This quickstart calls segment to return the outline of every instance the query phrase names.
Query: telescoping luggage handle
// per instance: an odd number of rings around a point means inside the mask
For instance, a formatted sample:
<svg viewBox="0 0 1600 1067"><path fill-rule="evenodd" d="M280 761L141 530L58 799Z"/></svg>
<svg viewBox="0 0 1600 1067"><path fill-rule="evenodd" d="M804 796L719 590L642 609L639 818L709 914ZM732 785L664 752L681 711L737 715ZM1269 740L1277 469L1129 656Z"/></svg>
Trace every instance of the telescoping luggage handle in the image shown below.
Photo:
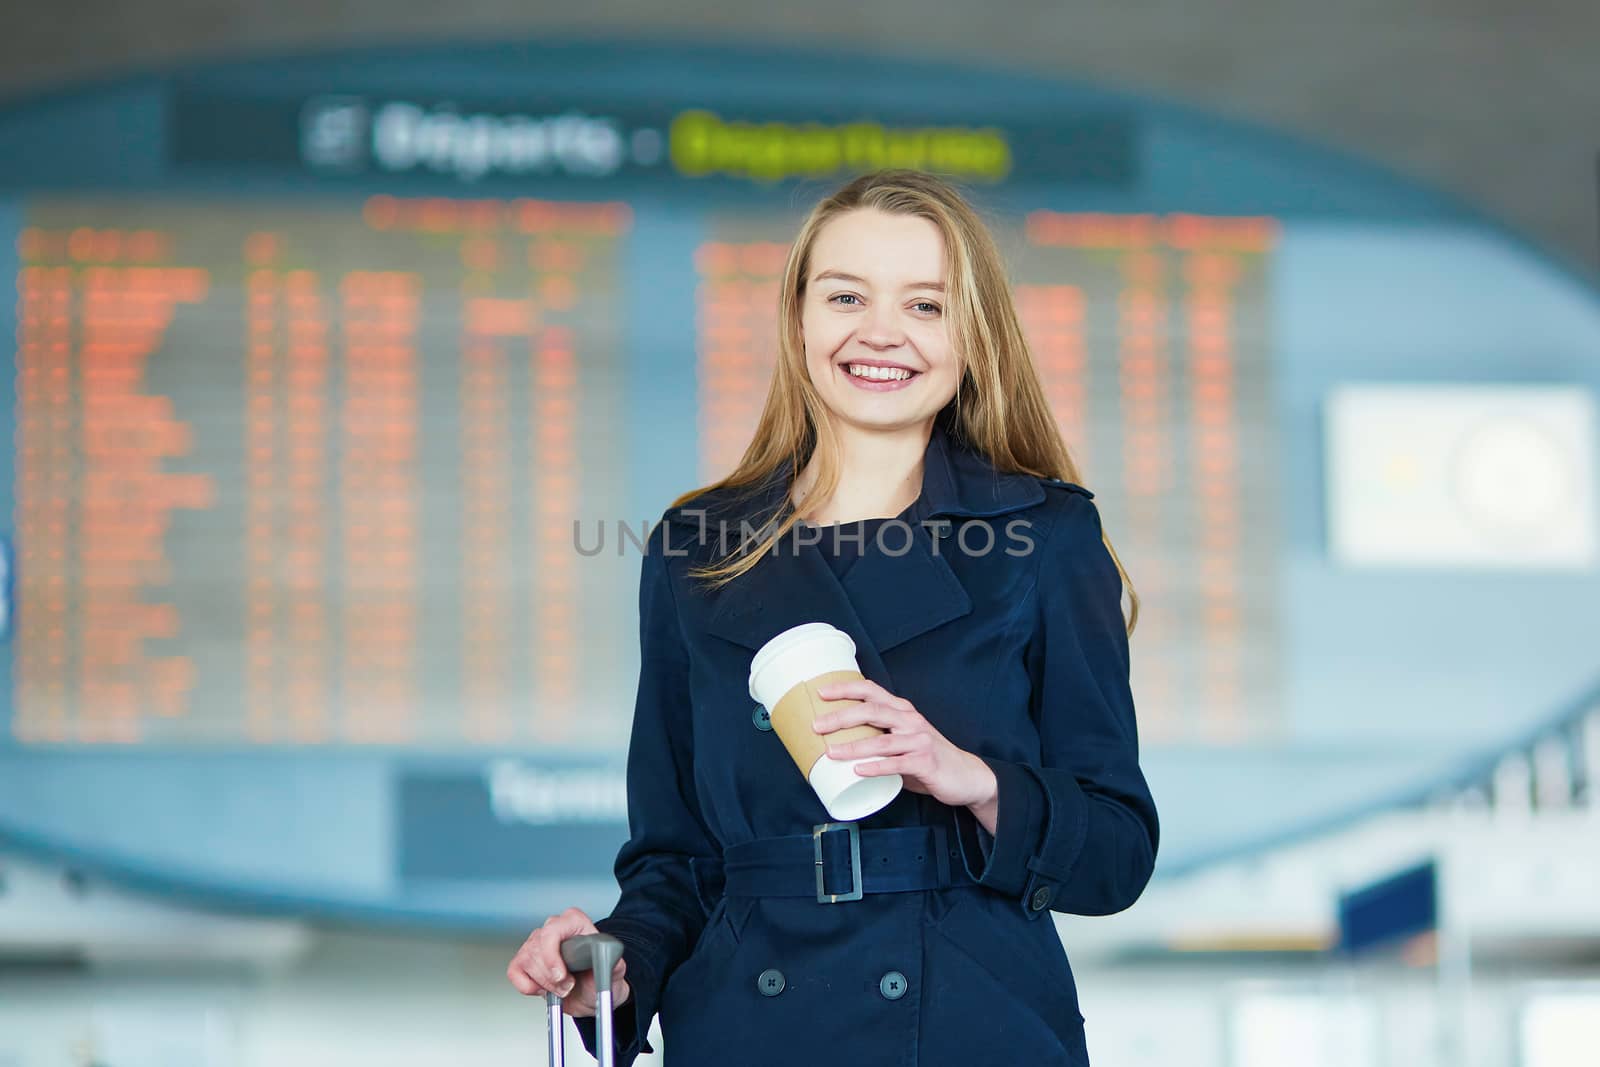
<svg viewBox="0 0 1600 1067"><path fill-rule="evenodd" d="M604 1067L614 1065L613 1010L610 976L622 954L622 943L616 938L603 933L574 935L561 943L560 952L569 973L575 974L588 970L595 972L597 994L596 1017L597 1022L596 1041L599 1052L598 1063ZM564 1027L561 997L553 992L545 992L550 1067L564 1067Z"/></svg>

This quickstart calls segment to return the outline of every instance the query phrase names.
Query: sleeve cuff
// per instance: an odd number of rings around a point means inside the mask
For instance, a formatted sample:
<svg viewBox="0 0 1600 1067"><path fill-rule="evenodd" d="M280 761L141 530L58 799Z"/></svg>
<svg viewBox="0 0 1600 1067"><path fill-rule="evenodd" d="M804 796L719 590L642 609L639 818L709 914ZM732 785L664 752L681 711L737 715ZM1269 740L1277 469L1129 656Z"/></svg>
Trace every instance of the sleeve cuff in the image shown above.
<svg viewBox="0 0 1600 1067"><path fill-rule="evenodd" d="M980 884L1013 896L1020 896L1029 877L1028 860L1036 854L1048 828L1048 801L1042 784L1025 765L980 755L996 776L998 790L996 834L990 836L965 805L953 809L957 839L967 873Z"/></svg>
<svg viewBox="0 0 1600 1067"><path fill-rule="evenodd" d="M990 835L966 806L953 809L956 838L965 869L978 883L1015 898L1026 918L1037 919L1056 904L1058 893L1081 853L1087 829L1087 798L1071 775L1043 772L1027 764L980 756L995 774L998 790L996 834Z"/></svg>
<svg viewBox="0 0 1600 1067"><path fill-rule="evenodd" d="M616 1011L614 1017L614 1054L617 1067L629 1067L640 1054L656 1052L641 1035L638 1019L637 1000L630 992L628 1002ZM597 1062L601 1059L598 1049L598 1023L596 1017L575 1018L573 1022L587 1051Z"/></svg>

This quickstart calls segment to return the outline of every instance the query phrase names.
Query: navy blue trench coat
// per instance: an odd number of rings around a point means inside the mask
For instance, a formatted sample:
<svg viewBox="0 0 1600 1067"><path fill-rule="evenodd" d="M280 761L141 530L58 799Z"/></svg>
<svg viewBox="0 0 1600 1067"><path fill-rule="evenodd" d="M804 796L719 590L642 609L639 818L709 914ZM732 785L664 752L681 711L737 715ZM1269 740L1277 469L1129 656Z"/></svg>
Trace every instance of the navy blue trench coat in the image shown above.
<svg viewBox="0 0 1600 1067"><path fill-rule="evenodd" d="M616 1061L625 1067L645 1050L651 1019L660 1013L665 1063L691 1065L970 1067L973 1063L1088 1064L1075 981L1050 912L1106 916L1132 906L1150 879L1158 846L1158 812L1140 768L1120 584L1090 491L1070 483L998 471L939 421L929 437L921 496L839 579L823 554L829 546L789 539L721 591L709 592L685 571L738 543L737 522L720 545L718 522L744 514L758 527L784 500L791 470L734 504L711 495L665 512L647 540L639 591L641 668L626 769L630 834L615 860L620 901L596 926L622 940L631 995L616 1015ZM746 690L753 652L778 632L811 620L832 623L853 637L862 674L909 701L952 743L983 758L998 779L997 833L992 837L969 811L905 789L886 807L854 824L865 843L872 828L917 827L956 875L951 884L825 903L810 895L728 895L719 889L724 850L759 839L808 834L831 819ZM830 830L826 891L835 895L854 885L846 832ZM805 857L794 866L797 888L806 893L815 866ZM595 1019L574 1021L591 1056L596 1052Z"/></svg>

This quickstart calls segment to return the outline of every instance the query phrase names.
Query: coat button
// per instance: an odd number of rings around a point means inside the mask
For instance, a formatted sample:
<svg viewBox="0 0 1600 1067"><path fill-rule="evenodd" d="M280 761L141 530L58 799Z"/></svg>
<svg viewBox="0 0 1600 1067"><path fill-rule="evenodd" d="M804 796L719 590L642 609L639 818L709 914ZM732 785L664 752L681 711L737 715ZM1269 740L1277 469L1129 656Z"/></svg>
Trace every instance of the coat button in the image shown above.
<svg viewBox="0 0 1600 1067"><path fill-rule="evenodd" d="M781 971L773 968L769 968L761 973L757 981L758 989L763 995L771 997L780 994L785 987L785 979Z"/></svg>
<svg viewBox="0 0 1600 1067"><path fill-rule="evenodd" d="M1051 887L1047 886L1042 886L1033 893L1031 900L1031 906L1033 911L1041 911L1049 905L1053 895Z"/></svg>
<svg viewBox="0 0 1600 1067"><path fill-rule="evenodd" d="M908 984L904 975L897 971L890 971L881 976L879 988L883 998L890 1000L896 1000L903 996L907 990Z"/></svg>
<svg viewBox="0 0 1600 1067"><path fill-rule="evenodd" d="M764 706L758 703L753 707L752 714L752 720L754 724L759 730L766 731L771 731L773 728L770 721L770 713Z"/></svg>

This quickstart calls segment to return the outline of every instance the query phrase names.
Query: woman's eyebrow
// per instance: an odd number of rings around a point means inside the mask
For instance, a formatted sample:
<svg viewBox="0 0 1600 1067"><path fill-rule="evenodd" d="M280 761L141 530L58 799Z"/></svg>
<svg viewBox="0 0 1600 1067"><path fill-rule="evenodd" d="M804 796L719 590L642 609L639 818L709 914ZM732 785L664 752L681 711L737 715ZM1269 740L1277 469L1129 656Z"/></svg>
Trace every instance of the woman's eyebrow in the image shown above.
<svg viewBox="0 0 1600 1067"><path fill-rule="evenodd" d="M813 282L831 278L865 286L868 284L864 278L836 270L826 270L819 273L813 278ZM930 281L913 283L904 287L908 290L923 289L944 292L945 288L943 282Z"/></svg>

